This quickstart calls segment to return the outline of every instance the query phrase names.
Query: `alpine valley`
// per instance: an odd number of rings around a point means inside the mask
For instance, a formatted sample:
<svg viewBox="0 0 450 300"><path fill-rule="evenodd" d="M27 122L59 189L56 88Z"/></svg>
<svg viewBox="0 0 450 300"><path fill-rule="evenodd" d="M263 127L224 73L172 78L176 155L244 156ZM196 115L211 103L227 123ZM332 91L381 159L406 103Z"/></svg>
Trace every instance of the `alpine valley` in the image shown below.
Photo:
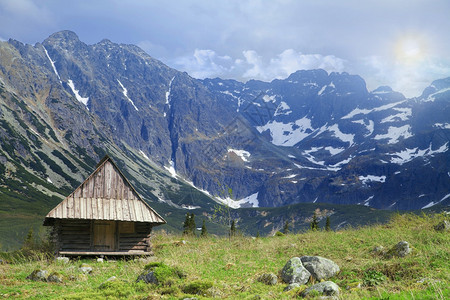
<svg viewBox="0 0 450 300"><path fill-rule="evenodd" d="M230 206L242 229L254 234L257 230L266 233L279 229L287 219L298 229L307 226L314 211L319 211L322 218L331 214L332 226L357 225L387 218L393 211L446 208L450 201L450 77L432 82L420 97L409 99L385 86L369 92L362 77L345 73L328 73L323 70L304 70L295 72L285 79L266 82L251 80L245 83L217 78L200 80L166 66L134 45L115 44L107 39L93 45L84 44L72 31L62 31L33 46L14 40L0 43L0 228L2 247L16 247L30 226L41 223L46 213L80 184L105 154L111 156L143 198L168 220L167 230L180 229L187 211L212 219L218 202ZM222 227L211 221L208 225L220 231Z"/></svg>

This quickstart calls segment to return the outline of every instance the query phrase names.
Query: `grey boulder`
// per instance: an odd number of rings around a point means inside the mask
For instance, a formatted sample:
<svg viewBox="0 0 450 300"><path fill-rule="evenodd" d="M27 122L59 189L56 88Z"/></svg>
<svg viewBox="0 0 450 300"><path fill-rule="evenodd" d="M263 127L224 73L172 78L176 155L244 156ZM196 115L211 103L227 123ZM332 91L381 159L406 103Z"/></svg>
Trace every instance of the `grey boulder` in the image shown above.
<svg viewBox="0 0 450 300"><path fill-rule="evenodd" d="M304 267L300 258L298 257L292 257L286 264L283 268L281 272L281 277L283 281L284 282L289 284L293 283L306 284L308 281L311 275L309 271Z"/></svg>
<svg viewBox="0 0 450 300"><path fill-rule="evenodd" d="M334 298L338 299L339 295L339 289L338 285L331 281L326 281L314 285L304 290L301 294L302 297L307 297L311 292L315 291L319 293L323 296L330 296Z"/></svg>
<svg viewBox="0 0 450 300"><path fill-rule="evenodd" d="M319 281L328 279L339 273L340 269L336 263L329 259L318 256L302 256L300 259L303 265L311 274L315 279Z"/></svg>
<svg viewBox="0 0 450 300"><path fill-rule="evenodd" d="M39 269L38 270L34 270L31 274L25 278L33 281L47 281L48 271Z"/></svg>

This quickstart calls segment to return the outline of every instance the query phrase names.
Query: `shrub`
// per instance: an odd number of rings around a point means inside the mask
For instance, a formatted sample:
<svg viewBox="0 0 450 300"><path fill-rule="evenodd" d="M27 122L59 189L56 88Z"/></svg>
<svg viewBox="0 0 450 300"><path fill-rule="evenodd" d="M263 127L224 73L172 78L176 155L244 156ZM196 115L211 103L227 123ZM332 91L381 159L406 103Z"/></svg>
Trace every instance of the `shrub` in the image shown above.
<svg viewBox="0 0 450 300"><path fill-rule="evenodd" d="M207 281L203 281L197 280L198 281L194 281L187 285L183 287L182 291L185 293L190 294L195 294L200 295L205 294L207 290L211 288L213 285L212 283Z"/></svg>

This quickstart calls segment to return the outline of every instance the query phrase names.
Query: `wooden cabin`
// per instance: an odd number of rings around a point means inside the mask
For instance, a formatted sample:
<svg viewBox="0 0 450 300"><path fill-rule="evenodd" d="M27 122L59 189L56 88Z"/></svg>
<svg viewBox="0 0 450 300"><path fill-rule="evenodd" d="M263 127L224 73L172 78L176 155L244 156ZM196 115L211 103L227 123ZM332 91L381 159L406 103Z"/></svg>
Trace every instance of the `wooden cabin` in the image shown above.
<svg viewBox="0 0 450 300"><path fill-rule="evenodd" d="M165 220L143 200L110 157L105 156L100 162L94 172L74 191L45 216L44 226L53 226L53 235L56 245L57 255L77 256L82 255L142 255L149 254L151 250L150 236L153 226L165 224Z"/></svg>

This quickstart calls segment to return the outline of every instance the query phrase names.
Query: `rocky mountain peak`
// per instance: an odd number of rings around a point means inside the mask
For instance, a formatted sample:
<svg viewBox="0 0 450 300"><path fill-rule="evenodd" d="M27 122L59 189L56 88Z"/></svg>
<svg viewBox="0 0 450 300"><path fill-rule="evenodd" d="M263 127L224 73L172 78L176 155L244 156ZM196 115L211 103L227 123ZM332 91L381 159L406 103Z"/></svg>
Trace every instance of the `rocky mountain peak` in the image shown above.
<svg viewBox="0 0 450 300"><path fill-rule="evenodd" d="M51 45L55 47L60 47L64 49L71 50L73 50L75 46L81 43L82 43L76 33L68 30L63 30L65 31L60 31L55 33L51 35L46 39L44 40L43 44L46 45Z"/></svg>

